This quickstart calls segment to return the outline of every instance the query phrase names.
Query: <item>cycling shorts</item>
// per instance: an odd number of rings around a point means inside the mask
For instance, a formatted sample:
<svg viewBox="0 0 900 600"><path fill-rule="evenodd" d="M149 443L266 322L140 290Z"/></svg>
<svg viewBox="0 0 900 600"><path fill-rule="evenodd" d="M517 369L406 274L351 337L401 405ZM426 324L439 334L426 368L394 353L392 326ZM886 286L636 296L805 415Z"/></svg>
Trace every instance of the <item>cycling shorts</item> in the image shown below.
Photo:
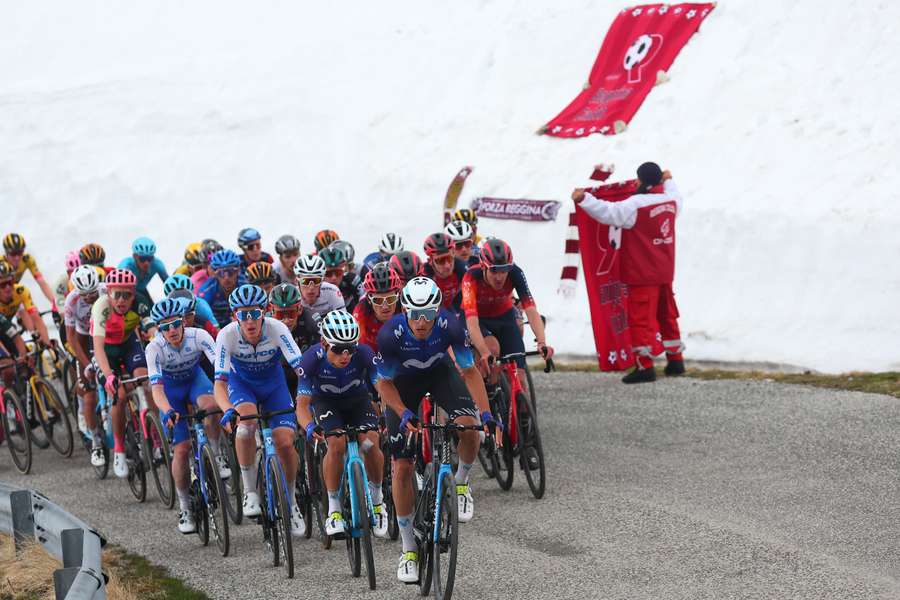
<svg viewBox="0 0 900 600"><path fill-rule="evenodd" d="M312 396L312 406L316 421L326 432L341 429L347 425L359 427L377 427L378 421L369 395L343 398L337 401L316 396Z"/></svg>
<svg viewBox="0 0 900 600"><path fill-rule="evenodd" d="M487 318L479 317L479 325L483 337L493 336L498 340L501 356L514 353L523 353L523 356L516 357L516 363L520 369L524 369L526 365L524 354L525 350L524 343L517 319L515 307L497 317Z"/></svg>
<svg viewBox="0 0 900 600"><path fill-rule="evenodd" d="M188 402L196 408L198 397L205 395L212 395L213 389L211 382L199 366L195 366L193 376L184 380L176 381L163 377L163 385L166 397L172 408L182 417L187 416L187 406ZM183 418L176 423L173 433L173 446L189 440L188 421ZM165 426L165 414L160 410L160 416Z"/></svg>
<svg viewBox="0 0 900 600"><path fill-rule="evenodd" d="M132 332L129 336L122 344L114 345L106 344L104 347L111 370L115 373L120 373L125 372L132 376L134 375L134 371L139 368L147 368L146 360L143 348L136 332Z"/></svg>
<svg viewBox="0 0 900 600"><path fill-rule="evenodd" d="M250 381L244 380L233 371L228 376L228 392L231 403L236 407L245 403L253 403L260 411L267 413L292 408L294 404L286 382L281 368L273 370L274 375L268 380L264 382ZM296 415L292 412L272 418L269 424L272 429L282 427L297 430Z"/></svg>

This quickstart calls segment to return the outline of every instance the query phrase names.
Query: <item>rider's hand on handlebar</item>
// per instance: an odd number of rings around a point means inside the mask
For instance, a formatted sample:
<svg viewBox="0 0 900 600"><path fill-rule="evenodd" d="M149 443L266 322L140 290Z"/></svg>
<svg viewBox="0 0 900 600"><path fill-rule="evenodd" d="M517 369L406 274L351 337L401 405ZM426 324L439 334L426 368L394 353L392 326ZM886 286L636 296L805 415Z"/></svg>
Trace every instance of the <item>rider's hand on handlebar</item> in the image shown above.
<svg viewBox="0 0 900 600"><path fill-rule="evenodd" d="M105 391L109 394L114 396L117 392L118 384L117 378L115 374L111 374L105 377L104 386Z"/></svg>
<svg viewBox="0 0 900 600"><path fill-rule="evenodd" d="M400 432L417 432L419 429L419 421L416 415L410 409L406 409L401 417L400 428Z"/></svg>
<svg viewBox="0 0 900 600"><path fill-rule="evenodd" d="M181 416L171 407L165 414L165 421L167 425L170 429L174 428Z"/></svg>
<svg viewBox="0 0 900 600"><path fill-rule="evenodd" d="M546 361L551 359L554 353L554 349L550 346L545 343L538 342L537 347L543 358Z"/></svg>
<svg viewBox="0 0 900 600"><path fill-rule="evenodd" d="M483 377L489 376L493 367L496 358L488 351L480 354L477 366Z"/></svg>
<svg viewBox="0 0 900 600"><path fill-rule="evenodd" d="M307 441L311 443L315 441L323 442L325 440L324 431L322 427L313 422L309 422L305 428L306 432L306 437Z"/></svg>
<svg viewBox="0 0 900 600"><path fill-rule="evenodd" d="M229 434L232 432L234 425L238 417L237 411L233 408L228 408L220 419L220 426Z"/></svg>

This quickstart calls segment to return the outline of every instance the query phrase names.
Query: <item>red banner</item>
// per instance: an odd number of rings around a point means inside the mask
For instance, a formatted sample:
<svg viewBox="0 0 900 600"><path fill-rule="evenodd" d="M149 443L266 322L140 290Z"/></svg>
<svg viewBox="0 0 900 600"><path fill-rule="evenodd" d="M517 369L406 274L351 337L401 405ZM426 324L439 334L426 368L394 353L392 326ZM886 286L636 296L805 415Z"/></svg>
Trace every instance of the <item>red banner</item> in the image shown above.
<svg viewBox="0 0 900 600"><path fill-rule="evenodd" d="M582 137L595 133L610 135L623 131L657 81L660 73L664 76L684 45L697 30L704 19L714 7L716 3L685 3L676 5L650 4L627 8L620 12L608 31L590 74L588 85L573 102L543 128L542 133L558 137Z"/></svg>
<svg viewBox="0 0 900 600"><path fill-rule="evenodd" d="M479 217L502 219L511 219L529 221L555 221L561 202L550 200L509 199L489 197L481 197L474 200L472 208Z"/></svg>

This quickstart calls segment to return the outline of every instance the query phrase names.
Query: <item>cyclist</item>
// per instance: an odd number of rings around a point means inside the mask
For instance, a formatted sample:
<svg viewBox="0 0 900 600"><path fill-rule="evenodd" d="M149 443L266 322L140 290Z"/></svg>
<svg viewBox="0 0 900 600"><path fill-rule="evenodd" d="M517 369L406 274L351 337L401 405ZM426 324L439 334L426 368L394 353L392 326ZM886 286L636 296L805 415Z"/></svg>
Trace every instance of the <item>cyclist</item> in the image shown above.
<svg viewBox="0 0 900 600"><path fill-rule="evenodd" d="M74 270L71 279L74 289L67 296L63 304L65 329L69 347L78 364L78 384L75 391L81 402L79 421L84 420L84 430L92 432L93 446L90 463L101 467L105 462L100 440L101 436L95 415L96 401L96 390L93 381L86 376L91 362L92 347L90 333L90 321L93 304L98 300L103 288L96 270L91 265L82 265Z"/></svg>
<svg viewBox="0 0 900 600"><path fill-rule="evenodd" d="M378 334L379 352L376 362L378 377L376 387L387 409L386 420L390 437L394 471L393 496L397 512L403 551L397 573L399 580L406 583L416 582L418 575L418 559L413 529L414 494L412 485L413 457L406 449L405 436L416 429L417 414L421 397L430 392L436 404L445 411L450 419L464 425L478 424L478 414L486 428L493 428L497 424L490 412L483 380L475 367L464 326L453 314L441 307L441 290L433 281L424 277L416 277L406 284L401 293L401 303L406 314L394 316ZM464 523L472 520L474 509L469 483L469 474L479 446L479 432L468 430L459 433L459 463L455 475L459 508L459 521ZM456 361L455 366L447 353L452 348Z"/></svg>
<svg viewBox="0 0 900 600"><path fill-rule="evenodd" d="M328 312L344 307L344 300L340 290L337 286L323 281L326 270L325 262L320 256L311 254L299 257L294 267L294 272L299 280L302 306L318 321Z"/></svg>
<svg viewBox="0 0 900 600"><path fill-rule="evenodd" d="M319 253L334 242L340 239L336 231L328 229L324 229L316 233L314 240L315 253Z"/></svg>
<svg viewBox="0 0 900 600"><path fill-rule="evenodd" d="M355 250L352 244L345 240L339 240L334 241L330 246L340 250L344 253L345 259L347 262L346 268L348 273L353 273L358 275L359 271L359 266L354 262L355 258Z"/></svg>
<svg viewBox="0 0 900 600"><path fill-rule="evenodd" d="M145 348L152 395L163 421L172 431L173 456L171 470L179 503L178 528L182 534L195 533L196 527L190 507L189 425L186 420L188 403L202 410L210 410L216 407L212 392L212 384L199 365L201 354L213 363L215 359L215 341L205 330L184 326L184 304L178 300L167 298L155 303L150 313L157 326L157 333ZM221 455L220 428L213 417L204 422L221 478L227 479L231 474L226 458Z"/></svg>
<svg viewBox="0 0 900 600"><path fill-rule="evenodd" d="M409 281L415 277L424 275L424 265L419 256L414 252L404 250L392 256L389 261L390 268L396 272L404 285Z"/></svg>
<svg viewBox="0 0 900 600"><path fill-rule="evenodd" d="M274 259L270 254L262 251L261 240L261 234L255 228L243 228L238 235L238 246L244 252L240 257L242 271L246 270L249 265L256 262L262 261L272 264Z"/></svg>
<svg viewBox="0 0 900 600"><path fill-rule="evenodd" d="M360 282L356 273L348 269L347 259L342 249L333 244L321 250L318 254L322 259L326 267L324 281L338 287L344 297L345 307L348 312L353 310L359 299L359 286Z"/></svg>
<svg viewBox="0 0 900 600"><path fill-rule="evenodd" d="M4 385L8 387L12 387L15 371L9 367L11 363L10 359L22 356L28 356L27 346L20 334L18 329L12 321L4 316L0 314L0 371Z"/></svg>
<svg viewBox="0 0 900 600"><path fill-rule="evenodd" d="M68 295L73 289L70 279L72 273L81 263L79 256L77 251L70 251L65 258L65 267L66 273L59 276L54 286L54 293L57 307L63 306Z"/></svg>
<svg viewBox="0 0 900 600"><path fill-rule="evenodd" d="M461 284L467 268L465 263L453 255L453 240L445 233L440 232L432 234L425 239L424 248L427 259L424 269L424 275L432 279L441 288L443 301L442 302L443 307L449 309L461 318Z"/></svg>
<svg viewBox="0 0 900 600"><path fill-rule="evenodd" d="M174 270L174 274L181 274L189 277L203 266L205 262L203 256L201 242L194 242L187 245L183 258L183 262Z"/></svg>
<svg viewBox="0 0 900 600"><path fill-rule="evenodd" d="M278 256L278 261L274 264L275 271L278 275L281 281L297 285L296 277L293 272L293 268L300 254L300 240L293 235L287 234L280 237L275 244L275 249Z"/></svg>
<svg viewBox="0 0 900 600"><path fill-rule="evenodd" d="M341 429L346 426L369 427L373 429L360 437L359 447L364 459L374 512L373 531L377 537L388 537L387 515L383 505L382 484L384 469L384 457L380 449L377 429L378 420L373 408L368 385L375 382L374 351L367 346L359 344L360 329L350 312L341 309L326 313L321 322L321 342L311 347L303 356L300 363L301 369L296 412L299 426L306 432L307 441L325 441L323 433ZM328 513L325 528L326 535L340 535L345 533L345 525L341 510L340 489L346 445L345 437L335 437L328 441L328 451L323 462L323 474L328 497Z"/></svg>
<svg viewBox="0 0 900 600"><path fill-rule="evenodd" d="M163 290L167 297L176 297L186 299L185 325L189 327L195 326L195 319L197 324L215 338L219 329L219 324L206 300L194 296L194 284L188 276L181 274L171 275L164 283ZM187 294L172 295L179 290L185 290Z"/></svg>
<svg viewBox="0 0 900 600"><path fill-rule="evenodd" d="M135 290L136 298L136 311L143 317L149 315L153 302L147 290L147 286L154 276L158 276L163 283L169 277L163 262L155 256L157 248L155 243L147 237L138 237L132 244L132 256L120 261L118 268L130 270L135 276L137 281Z"/></svg>
<svg viewBox="0 0 900 600"><path fill-rule="evenodd" d="M129 269L113 269L107 274L105 281L107 293L94 302L91 309L91 331L94 354L99 370L98 381L104 388L108 397L118 394L119 401L112 405L111 412L114 440L114 456L113 469L116 476L122 478L128 475L124 444L125 413L124 408L125 391L118 383L119 374L125 372L134 377L146 375L147 365L144 352L137 331L141 318L133 309L137 279Z"/></svg>
<svg viewBox="0 0 900 600"><path fill-rule="evenodd" d="M512 296L515 291L537 341L537 347L545 359L550 359L554 349L546 344L544 325L528 286L524 271L513 262L512 251L506 242L496 238L490 238L481 247L479 266L469 268L462 282L462 304L470 337L485 373L490 372L490 357L514 353L524 353L515 359L519 368L518 375L524 390L528 391L525 369L524 344L517 320ZM489 380L492 384L496 383L496 373L491 373Z"/></svg>
<svg viewBox="0 0 900 600"><path fill-rule="evenodd" d="M478 235L478 218L476 212L470 208L461 208L454 212L451 219L453 221L462 221L466 222L471 226L473 233L473 243L476 248L481 244L482 240L481 236Z"/></svg>
<svg viewBox="0 0 900 600"><path fill-rule="evenodd" d="M465 221L451 221L445 228L445 233L453 240L453 252L455 257L463 261L467 267L478 264L478 256L477 249L474 245L474 232L470 224Z"/></svg>
<svg viewBox="0 0 900 600"><path fill-rule="evenodd" d="M378 250L366 256L360 269L360 277L363 281L366 274L376 263L380 262L389 261L391 256L404 250L404 243L402 237L394 233L385 233L379 242Z"/></svg>
<svg viewBox="0 0 900 600"><path fill-rule="evenodd" d="M18 313L25 329L29 331L44 344L49 345L50 341L46 326L41 318L38 310L34 305L29 290L23 285L16 283L14 267L4 260L0 260L0 314L12 320Z"/></svg>
<svg viewBox="0 0 900 600"><path fill-rule="evenodd" d="M203 263L203 267L194 272L191 276L191 279L194 284L196 290L199 290L203 283L212 276L213 269L209 265L212 255L220 250L224 249L220 243L213 239L204 239L201 243L201 250L200 252Z"/></svg>
<svg viewBox="0 0 900 600"><path fill-rule="evenodd" d="M57 324L61 323L55 297L49 285L41 273L34 258L29 254L25 252L25 239L17 233L10 233L3 238L4 260L13 268L15 283L19 285L26 270L30 271L32 276L51 305L54 320Z"/></svg>
<svg viewBox="0 0 900 600"><path fill-rule="evenodd" d="M198 290L196 296L206 301L210 306L219 325L223 328L231 319L231 313L228 302L229 294L238 286L241 261L238 255L230 249L223 249L214 253L208 262L213 275L202 284Z"/></svg>
<svg viewBox="0 0 900 600"><path fill-rule="evenodd" d="M217 404L225 413L220 422L230 432L237 415L250 415L292 408L293 404L280 364L283 356L299 375L301 355L286 326L278 320L264 316L269 299L259 286L241 285L229 295L229 304L235 320L223 328L216 341L216 350L214 394ZM270 421L274 443L284 470L292 513L292 534L301 537L305 532L306 525L292 493L298 468L298 456L293 445L296 432L296 414L290 413L275 417ZM235 445L244 489L243 514L249 518L261 515L260 499L257 492L256 421L240 421L236 428Z"/></svg>
<svg viewBox="0 0 900 600"><path fill-rule="evenodd" d="M269 295L269 312L273 317L286 325L291 332L292 337L302 353L319 340L319 333L318 322L312 317L311 313L303 308L300 291L295 285L283 283L275 287ZM289 389L293 397L296 393L298 379L294 369L285 361L281 361Z"/></svg>
<svg viewBox="0 0 900 600"><path fill-rule="evenodd" d="M377 352L378 348L377 336L384 323L399 312L399 293L403 286L402 282L396 272L383 262L377 264L367 273L363 285L365 292L364 300L357 305L354 311L354 316L358 323L361 331L360 343L367 345Z"/></svg>
<svg viewBox="0 0 900 600"><path fill-rule="evenodd" d="M104 265L106 256L105 250L101 245L94 243L90 243L81 247L79 251L79 259L81 264L94 266L102 280L109 271L114 269L114 267L107 267Z"/></svg>
<svg viewBox="0 0 900 600"><path fill-rule="evenodd" d="M278 282L278 276L270 263L263 261L259 261L250 264L246 268L247 283L259 286L269 295L272 289Z"/></svg>

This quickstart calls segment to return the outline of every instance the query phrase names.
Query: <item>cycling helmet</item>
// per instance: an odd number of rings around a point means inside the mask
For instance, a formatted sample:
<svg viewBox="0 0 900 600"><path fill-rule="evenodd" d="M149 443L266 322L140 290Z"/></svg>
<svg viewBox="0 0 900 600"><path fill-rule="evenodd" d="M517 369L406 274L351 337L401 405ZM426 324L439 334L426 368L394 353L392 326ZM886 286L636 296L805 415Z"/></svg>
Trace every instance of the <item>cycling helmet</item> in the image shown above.
<svg viewBox="0 0 900 600"><path fill-rule="evenodd" d="M70 280L74 288L80 294L89 294L98 290L100 283L100 279L99 275L94 267L90 265L83 265L77 267L70 276Z"/></svg>
<svg viewBox="0 0 900 600"><path fill-rule="evenodd" d="M453 241L446 233L440 232L429 235L424 242L424 249L426 256L430 257L436 254L443 254L451 252Z"/></svg>
<svg viewBox="0 0 900 600"><path fill-rule="evenodd" d="M16 233L10 233L3 238L3 246L6 253L19 253L24 252L25 246L26 244L23 236Z"/></svg>
<svg viewBox="0 0 900 600"><path fill-rule="evenodd" d="M268 297L264 290L258 286L250 284L244 284L232 291L228 298L229 306L232 311L242 308L247 308L251 307L265 309L268 304Z"/></svg>
<svg viewBox="0 0 900 600"><path fill-rule="evenodd" d="M209 266L215 270L228 267L238 267L241 262L239 257L233 250L227 249L217 250L209 259Z"/></svg>
<svg viewBox="0 0 900 600"><path fill-rule="evenodd" d="M379 243L379 251L384 254L393 255L404 250L404 243L402 237L394 233L385 233L382 237Z"/></svg>
<svg viewBox="0 0 900 600"><path fill-rule="evenodd" d="M327 229L319 231L315 236L314 243L317 253L339 239L338 235L334 230Z"/></svg>
<svg viewBox="0 0 900 600"><path fill-rule="evenodd" d="M326 269L325 263L320 256L310 254L299 257L293 268L294 272L297 277L324 277Z"/></svg>
<svg viewBox="0 0 900 600"><path fill-rule="evenodd" d="M188 245L185 250L184 257L184 262L192 266L198 266L205 263L205 255L202 250L202 244L199 242L195 242Z"/></svg>
<svg viewBox="0 0 900 600"><path fill-rule="evenodd" d="M261 240L261 234L255 228L245 228L239 231L237 242L240 248L245 249L248 244Z"/></svg>
<svg viewBox="0 0 900 600"><path fill-rule="evenodd" d="M164 283L163 292L168 296L173 290L182 289L186 289L193 292L194 288L193 281L187 276L183 274L176 274L167 278Z"/></svg>
<svg viewBox="0 0 900 600"><path fill-rule="evenodd" d="M478 219L476 212L470 208L461 208L454 212L452 216L452 221L463 221L468 223L471 225L477 225Z"/></svg>
<svg viewBox="0 0 900 600"><path fill-rule="evenodd" d="M396 271L391 268L387 262L382 262L376 264L366 273L363 284L364 289L367 294L380 293L385 293L394 291L398 291L403 287L403 283Z"/></svg>
<svg viewBox="0 0 900 600"><path fill-rule="evenodd" d="M333 246L329 246L321 250L318 255L323 261L327 269L330 269L340 267L346 263L346 259L342 250Z"/></svg>
<svg viewBox="0 0 900 600"><path fill-rule="evenodd" d="M105 251L101 245L93 243L88 243L79 250L79 257L82 264L96 265L99 266L105 262Z"/></svg>
<svg viewBox="0 0 900 600"><path fill-rule="evenodd" d="M355 257L355 250L353 246L348 242L344 240L335 240L330 246L334 248L340 249L343 253L347 262L352 263Z"/></svg>
<svg viewBox="0 0 900 600"><path fill-rule="evenodd" d="M500 271L507 271L511 269L513 265L513 257L512 252L508 244L504 241L497 238L490 238L481 245L480 258L481 264L485 267Z"/></svg>
<svg viewBox="0 0 900 600"><path fill-rule="evenodd" d="M413 278L424 274L424 265L418 255L411 251L404 251L392 256L389 262L390 268L396 272L403 281L407 281Z"/></svg>
<svg viewBox="0 0 900 600"><path fill-rule="evenodd" d="M282 236L275 242L275 252L280 255L287 252L300 251L300 240L292 235L288 234Z"/></svg>
<svg viewBox="0 0 900 600"><path fill-rule="evenodd" d="M465 221L455 220L447 224L445 228L445 232L454 242L460 242L470 240L473 236L474 232L470 224Z"/></svg>
<svg viewBox="0 0 900 600"><path fill-rule="evenodd" d="M9 263L2 259L0 259L0 279L5 279L9 277L14 277L15 271Z"/></svg>
<svg viewBox="0 0 900 600"><path fill-rule="evenodd" d="M157 249L155 243L150 239L146 237L138 237L132 244L132 253L141 256L151 256L155 255Z"/></svg>
<svg viewBox="0 0 900 600"><path fill-rule="evenodd" d="M330 344L352 344L358 342L360 335L360 331L358 323L352 314L343 309L337 309L329 312L323 317L319 325L320 333L322 337Z"/></svg>
<svg viewBox="0 0 900 600"><path fill-rule="evenodd" d="M301 297L299 289L295 285L288 283L283 283L274 287L269 295L270 304L280 308L291 308L297 306L301 301Z"/></svg>
<svg viewBox="0 0 900 600"><path fill-rule="evenodd" d="M79 255L77 251L71 251L66 254L65 261L65 265L66 271L70 273L76 269L77 267L81 265L81 261Z"/></svg>
<svg viewBox="0 0 900 600"><path fill-rule="evenodd" d="M178 301L182 303L184 308L184 313L190 313L195 311L196 307L196 299L193 293L187 289L181 288L183 289L176 289L169 293L167 297Z"/></svg>
<svg viewBox="0 0 900 600"><path fill-rule="evenodd" d="M120 287L135 287L137 282L134 274L130 270L114 268L107 273L105 279L106 286L109 288Z"/></svg>
<svg viewBox="0 0 900 600"><path fill-rule="evenodd" d="M181 300L173 298L166 298L154 304L151 310L150 316L153 321L157 323L175 317L183 317L185 312L185 305Z"/></svg>
<svg viewBox="0 0 900 600"><path fill-rule="evenodd" d="M260 284L272 282L276 281L276 275L272 266L269 262L261 261L252 263L247 267L246 272L249 284Z"/></svg>
<svg viewBox="0 0 900 600"><path fill-rule="evenodd" d="M415 277L408 282L404 287L402 291L400 300L403 307L408 310L436 309L440 307L442 302L442 294L440 289L434 281L426 277Z"/></svg>
<svg viewBox="0 0 900 600"><path fill-rule="evenodd" d="M223 246L217 241L213 239L204 239L201 243L201 253L204 259L204 262L208 262L212 254L218 251L223 249Z"/></svg>

